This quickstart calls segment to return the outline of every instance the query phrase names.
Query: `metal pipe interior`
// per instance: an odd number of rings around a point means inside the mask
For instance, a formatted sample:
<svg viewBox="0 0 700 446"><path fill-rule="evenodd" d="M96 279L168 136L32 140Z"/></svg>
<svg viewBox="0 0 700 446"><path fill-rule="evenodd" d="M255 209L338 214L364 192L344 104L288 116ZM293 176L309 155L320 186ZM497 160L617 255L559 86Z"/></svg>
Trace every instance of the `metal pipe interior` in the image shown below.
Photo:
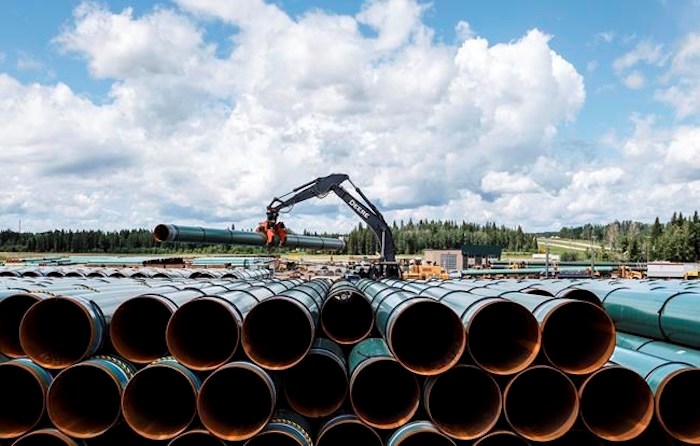
<svg viewBox="0 0 700 446"><path fill-rule="evenodd" d="M43 429L29 433L12 443L12 446L80 446L81 444L68 436L55 429Z"/></svg>
<svg viewBox="0 0 700 446"><path fill-rule="evenodd" d="M675 439L690 444L700 444L700 406L697 401L697 397L700 393L700 368L689 368L677 371L664 381L656 392L656 403L657 419L665 430Z"/></svg>
<svg viewBox="0 0 700 446"><path fill-rule="evenodd" d="M567 373L576 374L585 374L593 372L603 366L611 356L615 346L615 327L611 319L602 308L584 301L569 301L553 310L546 318L542 331L542 343L545 354L552 365Z"/></svg>
<svg viewBox="0 0 700 446"><path fill-rule="evenodd" d="M121 412L121 388L117 380L106 371L96 366L79 364L63 371L54 379L47 396L47 408L49 417L54 425L68 435L78 438L92 438L105 432L118 422Z"/></svg>
<svg viewBox="0 0 700 446"><path fill-rule="evenodd" d="M207 429L219 438L231 441L240 441L251 437L264 428L271 417L276 404L276 391L267 377L263 376L264 372L242 367L231 367L225 366L209 376L203 384L198 397L198 408L200 419Z"/></svg>
<svg viewBox="0 0 700 446"><path fill-rule="evenodd" d="M602 305L600 298L597 297L596 294L588 290L579 288L567 290L564 291L565 294L560 294L561 297L589 302L597 306L601 307Z"/></svg>
<svg viewBox="0 0 700 446"><path fill-rule="evenodd" d="M609 441L625 441L639 436L651 423L654 413L654 399L649 387L642 377L631 370L621 367L606 367L597 372L587 379L580 389L580 410L582 419L588 428L599 437Z"/></svg>
<svg viewBox="0 0 700 446"><path fill-rule="evenodd" d="M225 446L225 443L215 437L207 431L202 429L199 429L183 433L169 442L167 446Z"/></svg>
<svg viewBox="0 0 700 446"><path fill-rule="evenodd" d="M333 296L328 298L324 303L321 310L320 319L322 328L328 337L338 343L343 344L352 344L358 342L368 336L372 330L374 319L374 315L370 303L363 295L359 293L352 293L347 296Z"/></svg>
<svg viewBox="0 0 700 446"><path fill-rule="evenodd" d="M92 319L86 310L78 303L70 299L60 298L50 298L37 303L28 310L23 319L20 328L20 341L24 350L37 364L49 368L64 368L78 362L88 354L89 347L95 332Z"/></svg>
<svg viewBox="0 0 700 446"><path fill-rule="evenodd" d="M45 409L45 389L42 385L40 379L27 369L13 363L5 363L0 366L0 405L0 438L15 438L28 432L40 422Z"/></svg>
<svg viewBox="0 0 700 446"><path fill-rule="evenodd" d="M358 420L347 420L338 423L326 429L317 437L316 446L383 446L383 441L377 432L367 425Z"/></svg>
<svg viewBox="0 0 700 446"><path fill-rule="evenodd" d="M172 309L158 298L146 296L140 296L128 300L117 308L110 322L110 333L112 344L119 354L128 360L138 363L148 363L166 355L168 351L165 339L165 331L169 320L172 314Z"/></svg>
<svg viewBox="0 0 700 446"><path fill-rule="evenodd" d="M348 389L348 380L344 363L330 354L316 353L312 351L298 364L285 372L284 377L284 391L288 402L295 411L306 417L313 418L329 416L341 407L346 397Z"/></svg>
<svg viewBox="0 0 700 446"><path fill-rule="evenodd" d="M426 299L411 303L401 310L387 329L387 342L395 356L404 366L415 373L426 375L435 375L446 371L458 362L464 350L466 342L464 327L456 313L445 305L433 300Z"/></svg>
<svg viewBox="0 0 700 446"><path fill-rule="evenodd" d="M589 431L580 429L572 429L563 436L549 443L550 445L557 446L604 446L602 440ZM622 444L628 445L628 440ZM652 446L662 446L657 443ZM608 443L612 445L616 443Z"/></svg>
<svg viewBox="0 0 700 446"><path fill-rule="evenodd" d="M387 446L423 446L427 445L434 446L455 446L455 442L450 438L435 429L419 429L419 430L401 435L396 439L393 435L387 442Z"/></svg>
<svg viewBox="0 0 700 446"><path fill-rule="evenodd" d="M367 360L358 366L353 375L350 382L350 393L352 406L357 416L363 421L371 426L382 429L389 429L398 427L407 422L415 413L419 404L420 390L415 376L396 361L380 357Z"/></svg>
<svg viewBox="0 0 700 446"><path fill-rule="evenodd" d="M536 358L540 348L541 336L538 322L528 309L514 302L502 300L492 302L480 309L470 320L467 327L467 347L470 354L475 363L491 373L502 375L516 373L531 365Z"/></svg>
<svg viewBox="0 0 700 446"><path fill-rule="evenodd" d="M238 348L240 336L240 321L234 316L233 311L226 303L214 298L198 298L182 305L172 316L167 326L166 334L167 344L171 353L184 365L195 370L212 370L224 364L232 359Z"/></svg>
<svg viewBox="0 0 700 446"><path fill-rule="evenodd" d="M6 298L0 302L0 353L6 356L14 358L25 356L25 353L21 346L19 336L20 326L22 319L31 306L40 300L30 294L18 293Z"/></svg>
<svg viewBox="0 0 700 446"><path fill-rule="evenodd" d="M269 431L257 435L245 443L245 446L310 446L299 438L283 431Z"/></svg>
<svg viewBox="0 0 700 446"><path fill-rule="evenodd" d="M122 407L125 419L131 428L139 434L147 438L155 440L171 439L183 432L193 420L196 414L196 390L189 378L179 371L171 367L165 366L150 366L139 371L128 383L122 399Z"/></svg>
<svg viewBox="0 0 700 446"><path fill-rule="evenodd" d="M497 383L488 373L474 366L464 365L458 365L427 383L425 395L425 407L433 423L442 431L454 438L462 440L470 440L484 435L494 427L501 413L502 403L501 393Z"/></svg>
<svg viewBox="0 0 700 446"><path fill-rule="evenodd" d="M520 373L511 380L504 391L504 413L508 422L515 432L532 441L551 441L561 436L569 430L575 423L579 412L579 403L576 388L570 379L562 372L548 366L535 366Z"/></svg>
<svg viewBox="0 0 700 446"><path fill-rule="evenodd" d="M243 326L242 335L242 345L249 358L259 365L267 369L277 370L286 369L298 363L308 352L312 344L315 333L314 321L308 311L294 300L282 297L272 297L258 304L248 313Z"/></svg>
<svg viewBox="0 0 700 446"><path fill-rule="evenodd" d="M512 432L504 431L498 431L487 435L481 438L474 443L473 446L529 446L530 444L528 441ZM573 444L568 446L574 446Z"/></svg>

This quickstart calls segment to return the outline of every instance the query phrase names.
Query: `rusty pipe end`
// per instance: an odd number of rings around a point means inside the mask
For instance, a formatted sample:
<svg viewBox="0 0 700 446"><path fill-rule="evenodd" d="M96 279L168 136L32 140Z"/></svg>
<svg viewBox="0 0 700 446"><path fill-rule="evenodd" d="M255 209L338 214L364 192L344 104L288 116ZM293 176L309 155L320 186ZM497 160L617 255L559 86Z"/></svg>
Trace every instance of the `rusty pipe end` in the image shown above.
<svg viewBox="0 0 700 446"><path fill-rule="evenodd" d="M272 416L277 400L277 392L275 384L268 373L257 365L246 362L233 362L222 367L213 372L203 383L197 399L197 407L202 424L215 436L226 441L239 441L251 438L263 429Z"/></svg>
<svg viewBox="0 0 700 446"><path fill-rule="evenodd" d="M196 397L199 384L196 377L183 368L160 364L156 364L142 369L135 374L127 384L122 397L122 411L126 422L137 434L152 440L162 440L171 439L184 432L194 419L196 415Z"/></svg>
<svg viewBox="0 0 700 446"><path fill-rule="evenodd" d="M171 440L168 444L168 446L225 446L225 443L218 439L206 430L204 429L195 429L183 433Z"/></svg>
<svg viewBox="0 0 700 446"><path fill-rule="evenodd" d="M616 337L616 332L614 324L611 318L604 309L588 302L561 298L561 302L550 301L554 304L541 322L542 332L542 349L548 361L555 367L566 373L574 375L585 375L597 370L609 360L615 347Z"/></svg>
<svg viewBox="0 0 700 446"><path fill-rule="evenodd" d="M501 431L495 431L486 435L475 442L472 446L529 446L530 444L527 440L512 432L499 430Z"/></svg>
<svg viewBox="0 0 700 446"><path fill-rule="evenodd" d="M350 345L358 342L370 335L374 324L374 314L370 303L360 291L344 290L344 292L329 295L322 305L320 313L320 324L328 338L340 344Z"/></svg>
<svg viewBox="0 0 700 446"><path fill-rule="evenodd" d="M498 375L508 375L518 373L533 364L539 352L542 340L539 325L533 314L525 307L517 303L503 299L483 301L477 304L479 308L471 314L466 324L467 336L467 349L474 362L488 372Z"/></svg>
<svg viewBox="0 0 700 446"><path fill-rule="evenodd" d="M0 301L0 353L11 358L17 358L26 356L24 351L21 346L19 336L20 326L22 319L28 310L36 303L42 299L31 294L18 292Z"/></svg>
<svg viewBox="0 0 700 446"><path fill-rule="evenodd" d="M51 375L28 360L21 359L0 364L0 393L3 397L0 406L0 439L6 439L19 437L27 433L39 424L43 417L46 405L45 396L51 381Z"/></svg>
<svg viewBox="0 0 700 446"><path fill-rule="evenodd" d="M603 439L610 441L626 441L637 437L649 427L654 415L654 398L650 388L644 379L634 371L623 367L615 366L607 366L595 372L585 380L579 389L581 418L585 426L593 433Z"/></svg>
<svg viewBox="0 0 700 446"><path fill-rule="evenodd" d="M568 376L559 370L549 366L533 366L518 374L510 380L504 391L504 412L506 420L515 432L528 440L541 442L554 440L562 436L573 427L578 417L580 405L576 387Z"/></svg>
<svg viewBox="0 0 700 446"><path fill-rule="evenodd" d="M380 429L393 429L403 425L411 419L419 407L420 389L415 375L405 368L395 359L387 357L373 357L364 361L356 367L350 379L350 394L351 404L355 413L362 421L371 426Z"/></svg>
<svg viewBox="0 0 700 446"><path fill-rule="evenodd" d="M291 367L300 362L310 349L315 336L315 322L309 310L295 300L284 296L275 296L267 299L258 304L248 313L243 324L241 343L248 357L257 364L269 370L283 370Z"/></svg>
<svg viewBox="0 0 700 446"><path fill-rule="evenodd" d="M130 299L118 306L114 313L110 322L110 336L113 347L124 358L139 364L147 364L167 355L168 349L165 339L165 331L169 320L176 308L172 302L162 296L152 295L142 295Z"/></svg>
<svg viewBox="0 0 700 446"><path fill-rule="evenodd" d="M175 358L184 365L194 370L203 371L213 370L230 361L234 356L238 348L242 323L239 315L231 305L221 299L213 297L202 297L187 302L178 308L169 320L166 330L166 340L168 349Z"/></svg>
<svg viewBox="0 0 700 446"><path fill-rule="evenodd" d="M79 300L65 297L56 297L43 300L33 305L26 313L20 325L20 342L23 349L32 360L41 366L51 369L65 368L78 362L90 355L100 346L103 336L104 327L102 323L94 312Z"/></svg>
<svg viewBox="0 0 700 446"><path fill-rule="evenodd" d="M426 382L423 397L424 405L431 420L441 431L453 438L460 440L473 440L488 433L497 423L502 409L502 396L498 384L487 372L475 366L459 364L448 371L436 377L432 377Z"/></svg>
<svg viewBox="0 0 700 446"><path fill-rule="evenodd" d="M321 427L316 438L316 446L383 446L383 440L373 428L363 422L354 415L342 415L329 421Z"/></svg>
<svg viewBox="0 0 700 446"><path fill-rule="evenodd" d="M45 428L31 432L25 435L13 443L12 446L82 446L84 443L75 440L56 429L50 428Z"/></svg>
<svg viewBox="0 0 700 446"><path fill-rule="evenodd" d="M160 242L166 242L174 240L177 233L175 226L168 224L158 224L154 229L152 233L155 241Z"/></svg>
<svg viewBox="0 0 700 446"><path fill-rule="evenodd" d="M430 376L442 373L454 366L460 359L466 346L466 337L464 327L456 312L438 301L428 298L416 298L405 302L401 307L394 310L387 322L386 336L388 345L395 357L404 367L417 374Z"/></svg>
<svg viewBox="0 0 700 446"><path fill-rule="evenodd" d="M666 377L660 384L656 391L655 397L656 405L656 417L661 427L673 438L687 444L700 444L700 407L697 403L697 396L700 392L700 368L688 368L675 371Z"/></svg>

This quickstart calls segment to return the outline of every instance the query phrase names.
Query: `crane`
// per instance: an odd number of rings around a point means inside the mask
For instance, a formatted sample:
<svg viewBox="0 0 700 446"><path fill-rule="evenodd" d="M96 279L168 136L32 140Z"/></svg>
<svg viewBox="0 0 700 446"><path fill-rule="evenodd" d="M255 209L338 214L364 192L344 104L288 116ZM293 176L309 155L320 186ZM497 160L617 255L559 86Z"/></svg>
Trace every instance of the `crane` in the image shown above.
<svg viewBox="0 0 700 446"><path fill-rule="evenodd" d="M381 246L379 262L373 266L368 275L374 278L383 277L400 278L400 269L396 260L396 249L392 233L381 212L377 209L360 189L352 182L347 174L335 173L308 182L279 197L274 197L267 207L266 214L266 220L260 223L257 230L266 234L268 246L278 240L280 244L284 244L288 232L283 222L278 221L279 215L284 209L293 207L297 203L313 198L324 198L329 192L333 192L345 202L373 231L377 237ZM347 182L351 184L359 196L359 198L350 193L341 183Z"/></svg>

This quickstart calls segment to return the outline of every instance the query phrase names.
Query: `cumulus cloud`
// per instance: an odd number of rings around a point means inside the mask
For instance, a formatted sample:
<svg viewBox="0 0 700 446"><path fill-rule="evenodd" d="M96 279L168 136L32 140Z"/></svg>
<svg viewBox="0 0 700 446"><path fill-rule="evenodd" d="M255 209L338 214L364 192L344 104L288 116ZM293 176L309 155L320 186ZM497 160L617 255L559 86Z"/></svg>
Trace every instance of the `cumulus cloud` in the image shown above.
<svg viewBox="0 0 700 446"><path fill-rule="evenodd" d="M675 110L678 117L683 118L696 114L700 111L700 65L700 34L690 33L680 43L672 58L670 69L665 78L671 85L656 92L656 98L671 105Z"/></svg>

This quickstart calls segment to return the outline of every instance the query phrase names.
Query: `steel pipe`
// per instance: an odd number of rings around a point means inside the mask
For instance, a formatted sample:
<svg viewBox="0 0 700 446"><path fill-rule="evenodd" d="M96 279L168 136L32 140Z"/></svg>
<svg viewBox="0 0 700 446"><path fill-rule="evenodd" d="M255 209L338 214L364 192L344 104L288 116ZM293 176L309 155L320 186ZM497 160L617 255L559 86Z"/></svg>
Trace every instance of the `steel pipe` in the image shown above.
<svg viewBox="0 0 700 446"><path fill-rule="evenodd" d="M284 370L298 364L308 352L315 338L320 308L330 286L329 280L321 279L314 279L265 299L252 308L245 318L242 329L241 344L246 354L253 362L269 370Z"/></svg>
<svg viewBox="0 0 700 446"><path fill-rule="evenodd" d="M421 446L425 445L438 446L456 446L454 441L443 433L434 425L428 421L419 420L411 422L395 430L386 442L387 446Z"/></svg>
<svg viewBox="0 0 700 446"><path fill-rule="evenodd" d="M308 353L301 362L284 372L283 376L285 397L288 403L293 410L308 418L317 418L329 416L341 408L347 396L348 388L347 366L343 352L337 344L325 338L317 338Z"/></svg>
<svg viewBox="0 0 700 446"><path fill-rule="evenodd" d="M122 397L122 411L126 422L135 432L146 438L154 440L161 440L172 439L184 432L195 419L197 406L197 393L200 387L200 379L191 371L179 363L171 357L167 357L152 363L138 371L128 383Z"/></svg>
<svg viewBox="0 0 700 446"><path fill-rule="evenodd" d="M174 225L170 224L158 224L153 231L154 239L159 242L181 242L227 244L236 244L256 246L266 246L267 242L265 234L255 231L238 231L230 229L221 229ZM326 250L338 251L345 248L345 241L340 239L292 234L288 234L285 242L282 246L292 249L299 248L303 249ZM275 247L280 244L279 238L275 237L274 243Z"/></svg>
<svg viewBox="0 0 700 446"><path fill-rule="evenodd" d="M19 330L22 319L31 306L41 300L54 296L46 293L33 293L10 290L0 291L0 353L11 358L19 358L26 355L20 343Z"/></svg>
<svg viewBox="0 0 700 446"><path fill-rule="evenodd" d="M27 358L20 358L0 363L0 393L3 397L0 401L0 439L16 438L26 434L33 429L42 421L45 411L46 403L45 396L52 379L51 374Z"/></svg>
<svg viewBox="0 0 700 446"><path fill-rule="evenodd" d="M86 443L80 440L73 439L60 431L52 428L46 428L31 432L23 436L14 442L11 446L86 446Z"/></svg>
<svg viewBox="0 0 700 446"><path fill-rule="evenodd" d="M311 435L311 429L308 421L296 413L286 410L281 409L276 411L269 423L254 437L246 442L244 446L313 446L313 441Z"/></svg>
<svg viewBox="0 0 700 446"><path fill-rule="evenodd" d="M670 361L676 361L688 363L696 367L700 367L700 350L643 337L617 331L617 346L628 349L633 350Z"/></svg>
<svg viewBox="0 0 700 446"><path fill-rule="evenodd" d="M573 427L578 417L579 409L579 400L576 387L571 380L561 371L549 366L540 365L531 367L514 376L505 387L503 395L504 401L504 414L507 421L515 432L528 440L541 442L554 440L562 436Z"/></svg>
<svg viewBox="0 0 700 446"><path fill-rule="evenodd" d="M432 298L418 296L416 293L389 286L383 283L364 279L358 282L358 287L370 301L376 316L376 326L389 347L394 357L405 367L416 374L425 375L437 375L449 369L457 363L465 350L466 340L465 330L456 312L444 304Z"/></svg>
<svg viewBox="0 0 700 446"><path fill-rule="evenodd" d="M205 429L195 429L183 433L171 440L168 444L168 446L226 446L226 443L218 439Z"/></svg>
<svg viewBox="0 0 700 446"><path fill-rule="evenodd" d="M86 360L62 370L55 378L49 388L47 396L47 413L54 426L71 437L84 439L93 438L103 434L117 424L121 417L121 399L123 390L136 371L135 367L122 359L112 356L100 356Z"/></svg>
<svg viewBox="0 0 700 446"><path fill-rule="evenodd" d="M189 368L202 371L213 370L231 361L238 350L244 319L253 307L263 300L301 283L299 280L288 280L252 286L256 283L239 283L239 288L215 295L199 297L185 303L176 310L170 319L165 330L167 347L173 356Z"/></svg>
<svg viewBox="0 0 700 446"><path fill-rule="evenodd" d="M635 351L616 347L611 362L631 369L643 377L650 387L655 396L655 412L656 418L662 428L674 439L690 444L700 444L700 407L697 403L696 397L700 392L700 368L694 367L688 363L666 360Z"/></svg>
<svg viewBox="0 0 700 446"><path fill-rule="evenodd" d="M241 441L251 438L263 429L272 417L278 397L277 385L270 375L262 368L249 362L240 361L227 364L214 371L203 383L197 398L197 407L202 424L214 435L222 440L233 441Z"/></svg>
<svg viewBox="0 0 700 446"><path fill-rule="evenodd" d="M603 441L598 437L589 431L584 429L577 428L573 428L561 437L548 443L548 445L559 446L604 446ZM610 442L609 444L626 444L626 442ZM654 443L649 443L650 446Z"/></svg>
<svg viewBox="0 0 700 446"><path fill-rule="evenodd" d="M374 315L370 303L365 296L352 282L342 279L333 283L321 308L320 317L321 327L328 338L340 344L349 345L355 344L370 335L374 322Z"/></svg>
<svg viewBox="0 0 700 446"><path fill-rule="evenodd" d="M580 415L584 425L595 435L605 440L612 441L624 441L632 439L638 436L648 428L654 416L654 398L650 388L643 378L630 369L612 364L608 364L586 378L579 388L580 408Z"/></svg>
<svg viewBox="0 0 700 446"><path fill-rule="evenodd" d="M428 379L425 384L423 394L423 405L431 421L443 432L453 438L460 440L472 440L482 436L489 432L497 424L502 408L502 396L498 384L485 370L472 365L459 364L442 374Z"/></svg>
<svg viewBox="0 0 700 446"><path fill-rule="evenodd" d="M323 424L320 428L316 437L316 446L384 446L384 442L378 433L371 427L361 421L358 417L353 414L343 414L332 418Z"/></svg>
<svg viewBox="0 0 700 446"><path fill-rule="evenodd" d="M354 412L362 421L371 426L380 429L392 429L401 426L413 417L419 406L420 389L415 375L401 365L393 356L384 340L377 338L368 338L357 344L350 353L348 360L350 383L350 399Z"/></svg>
<svg viewBox="0 0 700 446"><path fill-rule="evenodd" d="M482 437L473 443L473 446L530 446L530 442L526 440L522 437L510 431L501 430L497 430ZM577 446L579 445L570 444L567 446Z"/></svg>

